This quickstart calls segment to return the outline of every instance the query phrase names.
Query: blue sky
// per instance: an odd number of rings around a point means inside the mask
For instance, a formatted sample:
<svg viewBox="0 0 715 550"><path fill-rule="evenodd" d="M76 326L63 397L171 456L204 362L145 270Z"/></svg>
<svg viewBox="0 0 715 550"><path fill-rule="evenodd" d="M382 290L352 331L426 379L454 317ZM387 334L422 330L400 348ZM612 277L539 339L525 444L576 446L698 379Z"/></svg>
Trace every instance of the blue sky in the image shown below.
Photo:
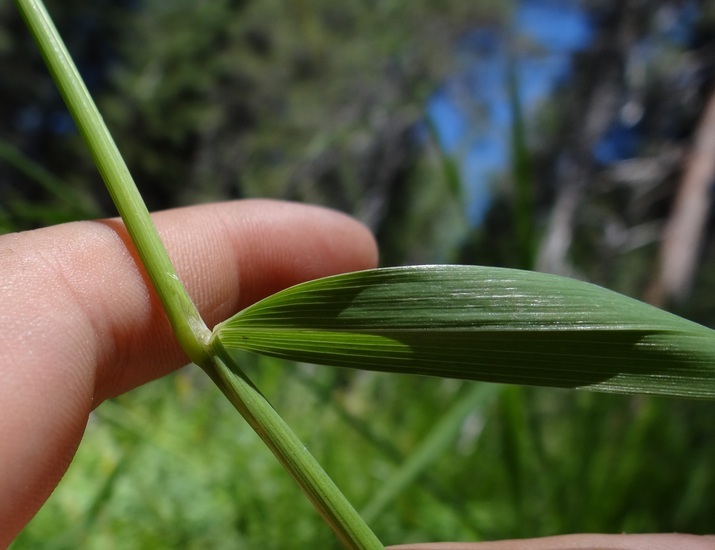
<svg viewBox="0 0 715 550"><path fill-rule="evenodd" d="M465 35L458 47L459 71L443 83L430 99L426 113L434 123L442 148L457 158L468 201L468 217L472 224L480 224L489 205L490 197L489 185L493 177L506 169L510 162L510 131L512 114L507 89L510 52L514 52L514 63L524 115L528 119L548 97L556 85L569 74L571 55L577 50L588 46L593 36L593 29L587 13L574 0L523 0L518 3L509 23L504 27L477 28Z"/></svg>

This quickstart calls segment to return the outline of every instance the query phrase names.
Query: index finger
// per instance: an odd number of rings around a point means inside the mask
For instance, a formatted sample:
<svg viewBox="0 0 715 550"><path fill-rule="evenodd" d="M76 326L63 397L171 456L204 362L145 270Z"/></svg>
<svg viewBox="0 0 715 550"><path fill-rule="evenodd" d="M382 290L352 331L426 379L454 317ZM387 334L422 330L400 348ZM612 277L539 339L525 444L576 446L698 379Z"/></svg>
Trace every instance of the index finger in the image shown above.
<svg viewBox="0 0 715 550"><path fill-rule="evenodd" d="M120 220L106 220L97 222L80 222L0 237L0 375L3 381L0 387L0 495L0 545L8 543L48 496L65 470L81 438L90 410L103 400L147 382L185 364L188 360L178 345L158 301L139 264ZM374 266L376 262L376 244L366 228L344 215L317 207L269 201L240 201L164 211L153 217L179 275L210 327L225 319L240 308L286 286L312 278Z"/></svg>

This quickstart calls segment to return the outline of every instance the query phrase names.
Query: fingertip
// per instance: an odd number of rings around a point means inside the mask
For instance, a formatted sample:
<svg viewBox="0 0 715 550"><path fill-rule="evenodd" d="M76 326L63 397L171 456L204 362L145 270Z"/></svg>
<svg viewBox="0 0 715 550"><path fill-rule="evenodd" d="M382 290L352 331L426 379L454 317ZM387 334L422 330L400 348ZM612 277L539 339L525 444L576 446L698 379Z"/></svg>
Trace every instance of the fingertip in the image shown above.
<svg viewBox="0 0 715 550"><path fill-rule="evenodd" d="M206 205L170 211L157 215L157 223L166 239L180 275L197 301L209 324L222 321L237 310L275 292L303 281L340 273L371 268L377 266L378 254L376 242L368 228L348 215L322 207L288 202L256 199ZM202 231L187 233L187 227L200 226Z"/></svg>

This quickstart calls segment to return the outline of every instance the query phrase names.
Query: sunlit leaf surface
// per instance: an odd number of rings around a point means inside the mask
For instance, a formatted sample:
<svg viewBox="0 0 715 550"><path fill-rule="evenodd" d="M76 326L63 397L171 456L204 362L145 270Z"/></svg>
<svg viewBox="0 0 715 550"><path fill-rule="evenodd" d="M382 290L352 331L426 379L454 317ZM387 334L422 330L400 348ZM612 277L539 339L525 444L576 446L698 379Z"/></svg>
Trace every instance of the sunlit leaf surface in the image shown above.
<svg viewBox="0 0 715 550"><path fill-rule="evenodd" d="M708 398L715 398L715 332L709 329L643 303L594 285L552 275L507 269L470 266L423 266L371 270L325 278L294 286L258 302L217 327L213 343L293 360L344 367L522 384Z"/></svg>

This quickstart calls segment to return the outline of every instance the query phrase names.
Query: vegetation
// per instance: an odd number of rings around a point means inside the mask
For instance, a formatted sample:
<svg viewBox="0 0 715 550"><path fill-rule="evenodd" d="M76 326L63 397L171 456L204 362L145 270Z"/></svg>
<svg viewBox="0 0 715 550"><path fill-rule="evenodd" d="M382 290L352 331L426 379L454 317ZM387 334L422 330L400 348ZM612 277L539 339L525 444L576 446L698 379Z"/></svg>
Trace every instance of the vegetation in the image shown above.
<svg viewBox="0 0 715 550"><path fill-rule="evenodd" d="M358 214L375 228L389 251L386 263L460 256L474 262L489 243L489 259L516 266L524 255L508 244L517 223L499 214L508 211L508 193L498 199L483 229L473 230L454 216L455 200L438 146L421 157L408 138L449 45L450 33L440 34L424 54L404 37L467 15L413 3L402 12L355 14L354 34L319 32L331 7L320 2L299 4L291 18L278 18L278 3L218 4L208 11L184 2L197 34L218 41L184 40L182 33L156 32L180 13L149 2L129 15L152 36L168 36L148 43L175 59L171 64L142 50L151 65L142 83L155 79L150 101L129 93L142 90L130 60L113 74L116 96L104 99L111 120L122 121L119 140L138 167L139 179L152 183L149 195L155 206L207 198L264 194L326 202ZM415 377L338 371L304 365L288 368L272 359L244 357L251 377L295 428L351 501L375 519L371 525L384 541L484 539L581 531L708 531L714 513L710 404L649 397L628 398L551 390L490 386ZM191 371L185 371L100 407L66 482L14 546L85 546L192 547L332 547L336 542L250 432L237 427L224 402ZM231 43L232 31L210 33L202 24L222 25L233 10L243 10L239 23L276 21L265 31L289 42L293 36L280 27L304 14L304 35L261 60L234 62L246 73L246 94L236 93L238 76L226 68L240 57L209 55ZM388 89L401 79L367 78L367 100L354 103L355 75L380 56L400 66L401 55L428 58L404 88ZM591 234L584 237L584 251L574 246L574 264L612 281L627 280L626 291L635 289L633 274L605 269L636 264L638 273L645 273L653 254L625 254L609 265L587 263L588 247L599 240ZM304 91L292 71L297 44L307 47L308 66L323 77L307 77ZM583 191L579 204L584 213L603 212L608 219L621 216L608 193L594 206ZM355 65L336 56L310 64L310 53L324 56L336 38L355 49ZM226 106L229 98L242 103L254 88L259 102L236 110L256 119L243 127ZM15 210L8 212L6 225L44 222L45 218L18 218ZM388 22L406 21L405 34L386 32ZM336 96L320 94L331 80L340 83ZM407 105L402 125L390 101ZM389 37L372 51L369 36ZM205 66L208 56L230 74ZM448 231L437 230L441 219L453 219ZM280 128L289 146L275 138ZM539 196L545 215L548 196ZM260 32L256 57L262 59Z"/></svg>

